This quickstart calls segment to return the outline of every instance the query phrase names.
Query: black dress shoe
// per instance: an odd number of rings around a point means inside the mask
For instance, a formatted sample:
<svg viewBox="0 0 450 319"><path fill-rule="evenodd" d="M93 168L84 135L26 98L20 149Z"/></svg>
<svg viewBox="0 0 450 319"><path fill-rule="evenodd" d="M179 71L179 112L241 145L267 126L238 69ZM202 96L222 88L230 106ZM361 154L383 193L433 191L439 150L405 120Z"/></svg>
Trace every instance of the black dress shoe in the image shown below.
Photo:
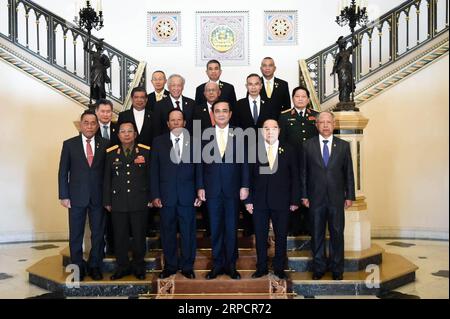
<svg viewBox="0 0 450 319"><path fill-rule="evenodd" d="M181 274L185 277L189 279L195 279L195 273L191 270L189 271L181 271Z"/></svg>
<svg viewBox="0 0 450 319"><path fill-rule="evenodd" d="M260 270L258 269L257 271L252 274L252 278L260 278L264 276L268 275L268 271L266 270Z"/></svg>
<svg viewBox="0 0 450 319"><path fill-rule="evenodd" d="M286 280L287 278L287 276L284 270L277 270L279 271L274 271L274 275L278 277L278 278L282 280Z"/></svg>
<svg viewBox="0 0 450 319"><path fill-rule="evenodd" d="M343 273L337 272L333 272L332 275L333 280L337 280L338 281L343 280Z"/></svg>
<svg viewBox="0 0 450 319"><path fill-rule="evenodd" d="M207 280L214 279L218 276L224 274L224 271L221 269L213 268L210 272L209 271L205 277Z"/></svg>
<svg viewBox="0 0 450 319"><path fill-rule="evenodd" d="M175 272L177 271L167 270L169 269L164 269L159 275L159 277L160 279L164 279L169 277L177 273Z"/></svg>
<svg viewBox="0 0 450 319"><path fill-rule="evenodd" d="M101 271L100 268L96 267L89 269L89 275L93 280L98 281L103 279L103 276Z"/></svg>
<svg viewBox="0 0 450 319"><path fill-rule="evenodd" d="M117 280L122 278L131 274L131 272L127 269L119 269L109 278L112 280Z"/></svg>
<svg viewBox="0 0 450 319"><path fill-rule="evenodd" d="M320 272L314 272L313 275L312 279L315 280L320 280L324 275L324 273Z"/></svg>
<svg viewBox="0 0 450 319"><path fill-rule="evenodd" d="M144 269L138 269L140 270L135 270L134 272L134 276L139 280L145 280L146 276L146 273Z"/></svg>
<svg viewBox="0 0 450 319"><path fill-rule="evenodd" d="M240 274L237 270L233 269L229 271L228 274L229 275L231 279L237 280L241 279L241 275Z"/></svg>

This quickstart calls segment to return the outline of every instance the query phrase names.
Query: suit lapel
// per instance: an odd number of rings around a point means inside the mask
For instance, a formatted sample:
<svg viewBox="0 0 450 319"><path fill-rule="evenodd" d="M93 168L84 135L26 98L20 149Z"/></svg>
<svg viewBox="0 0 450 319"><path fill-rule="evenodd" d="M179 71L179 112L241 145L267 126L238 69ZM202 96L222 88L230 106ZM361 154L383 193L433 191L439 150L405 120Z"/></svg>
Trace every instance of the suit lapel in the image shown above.
<svg viewBox="0 0 450 319"><path fill-rule="evenodd" d="M89 166L86 155L84 150L83 139L81 134L80 133L79 139L77 145L77 151L81 157L82 158L85 160L83 161L88 168L89 168Z"/></svg>
<svg viewBox="0 0 450 319"><path fill-rule="evenodd" d="M323 161L323 157L321 151L321 145L319 137L316 137L315 139L314 148L316 156L315 156L318 161L323 169L324 167L325 169L325 165Z"/></svg>
<svg viewBox="0 0 450 319"><path fill-rule="evenodd" d="M331 146L332 147L331 152L331 154L328 162L328 166L329 168L332 164L334 160L337 156L337 152L339 151L339 140L336 139L336 137L333 137L333 142Z"/></svg>

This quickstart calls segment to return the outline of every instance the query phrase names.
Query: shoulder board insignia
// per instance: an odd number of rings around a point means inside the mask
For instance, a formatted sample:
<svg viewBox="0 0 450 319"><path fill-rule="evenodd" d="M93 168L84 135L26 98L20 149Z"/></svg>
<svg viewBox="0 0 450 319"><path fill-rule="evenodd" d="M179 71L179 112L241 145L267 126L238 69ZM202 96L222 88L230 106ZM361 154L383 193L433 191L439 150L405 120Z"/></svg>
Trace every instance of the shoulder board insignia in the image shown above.
<svg viewBox="0 0 450 319"><path fill-rule="evenodd" d="M143 144L138 144L139 147L149 150L151 149L151 147Z"/></svg>
<svg viewBox="0 0 450 319"><path fill-rule="evenodd" d="M108 153L112 151L117 149L118 147L119 149L119 145L115 145L111 147L106 150L107 154Z"/></svg>
<svg viewBox="0 0 450 319"><path fill-rule="evenodd" d="M293 109L289 109L284 111L280 114L285 114L291 112L292 110Z"/></svg>

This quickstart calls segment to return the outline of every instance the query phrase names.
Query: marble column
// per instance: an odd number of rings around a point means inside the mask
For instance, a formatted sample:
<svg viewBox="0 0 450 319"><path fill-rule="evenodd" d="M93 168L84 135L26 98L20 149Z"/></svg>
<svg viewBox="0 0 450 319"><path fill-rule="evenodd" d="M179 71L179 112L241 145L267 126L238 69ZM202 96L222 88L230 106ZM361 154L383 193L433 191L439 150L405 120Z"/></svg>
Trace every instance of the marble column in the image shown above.
<svg viewBox="0 0 450 319"><path fill-rule="evenodd" d="M355 180L356 200L353 206L345 212L345 231L344 235L345 241L345 251L361 251L370 248L371 244L371 226L367 211L367 205L363 187L364 173L362 164L364 160L362 156L364 145L364 130L368 124L369 120L362 115L361 112L355 112L350 111L346 112L335 112L336 122L335 135L340 138L350 143L351 148Z"/></svg>

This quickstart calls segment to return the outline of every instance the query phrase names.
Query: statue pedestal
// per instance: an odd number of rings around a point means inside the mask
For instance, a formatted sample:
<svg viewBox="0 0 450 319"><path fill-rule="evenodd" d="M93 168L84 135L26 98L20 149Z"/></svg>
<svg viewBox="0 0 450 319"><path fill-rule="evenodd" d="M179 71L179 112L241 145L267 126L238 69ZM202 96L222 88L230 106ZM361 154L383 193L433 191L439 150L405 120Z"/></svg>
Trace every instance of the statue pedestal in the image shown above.
<svg viewBox="0 0 450 319"><path fill-rule="evenodd" d="M371 227L367 212L367 205L364 194L363 185L363 181L364 175L362 169L363 158L362 157L362 151L364 146L363 139L363 132L369 121L359 112L349 111L347 112L335 112L336 122L336 126L334 134L338 137L350 143L355 180L356 200L351 208L345 211L345 226L344 237L345 251L360 251L371 248Z"/></svg>

